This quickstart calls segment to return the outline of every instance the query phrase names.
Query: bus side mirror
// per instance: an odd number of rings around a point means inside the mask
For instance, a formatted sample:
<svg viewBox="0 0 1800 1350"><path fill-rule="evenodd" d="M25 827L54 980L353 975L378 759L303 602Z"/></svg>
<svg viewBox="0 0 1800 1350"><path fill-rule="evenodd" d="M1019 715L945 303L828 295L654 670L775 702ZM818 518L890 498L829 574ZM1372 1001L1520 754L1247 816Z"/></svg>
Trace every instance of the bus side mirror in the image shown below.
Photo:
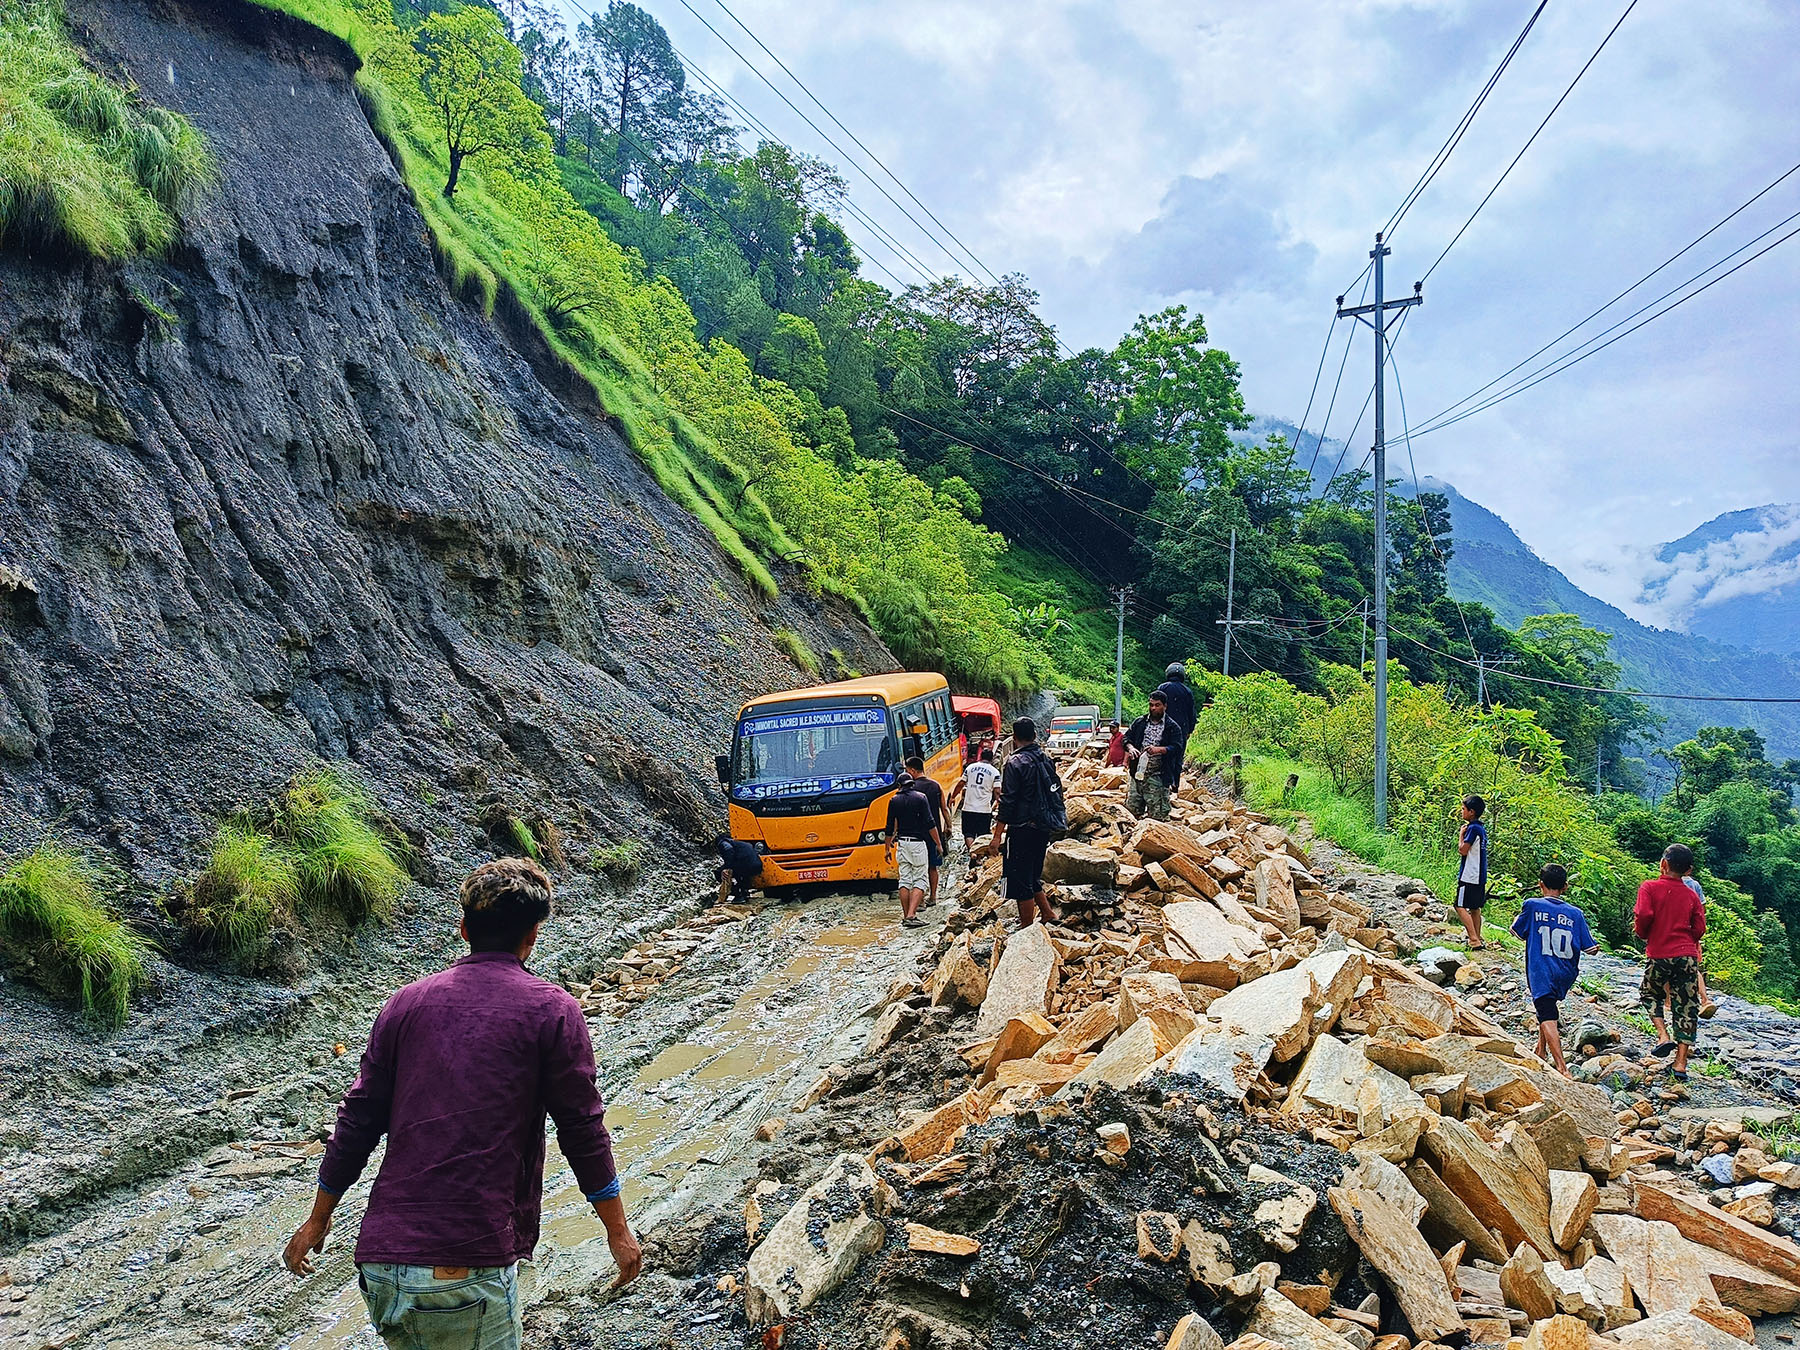
<svg viewBox="0 0 1800 1350"><path fill-rule="evenodd" d="M718 778L721 785L728 785L730 780L730 756L726 754L720 754L715 757L715 765Z"/></svg>

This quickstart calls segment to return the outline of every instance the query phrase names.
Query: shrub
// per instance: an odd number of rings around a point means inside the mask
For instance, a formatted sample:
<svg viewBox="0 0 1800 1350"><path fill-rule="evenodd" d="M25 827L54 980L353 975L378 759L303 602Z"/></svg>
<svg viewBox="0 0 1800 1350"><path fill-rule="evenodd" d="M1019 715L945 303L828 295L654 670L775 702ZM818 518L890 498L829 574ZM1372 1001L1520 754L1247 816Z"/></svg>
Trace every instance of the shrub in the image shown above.
<svg viewBox="0 0 1800 1350"><path fill-rule="evenodd" d="M131 992L145 981L149 944L110 913L99 899L97 870L89 860L55 842L48 840L10 862L0 874L0 932L10 945L31 949L48 973L53 990L74 986L84 1009L114 1026L126 1020Z"/></svg>
<svg viewBox="0 0 1800 1350"><path fill-rule="evenodd" d="M619 840L598 845L591 851L590 864L593 870L604 873L616 881L629 882L635 879L642 869L644 854L643 845L637 840Z"/></svg>
<svg viewBox="0 0 1800 1350"><path fill-rule="evenodd" d="M291 853L303 906L335 912L353 924L372 918L386 921L409 876L372 821L374 806L360 788L327 769L297 778L273 809L269 833Z"/></svg>
<svg viewBox="0 0 1800 1350"><path fill-rule="evenodd" d="M294 857L267 835L238 820L221 825L215 836L207 867L193 886L193 907L187 919L188 926L201 940L233 957L253 964L266 950L276 925L291 918L300 894L299 874Z"/></svg>

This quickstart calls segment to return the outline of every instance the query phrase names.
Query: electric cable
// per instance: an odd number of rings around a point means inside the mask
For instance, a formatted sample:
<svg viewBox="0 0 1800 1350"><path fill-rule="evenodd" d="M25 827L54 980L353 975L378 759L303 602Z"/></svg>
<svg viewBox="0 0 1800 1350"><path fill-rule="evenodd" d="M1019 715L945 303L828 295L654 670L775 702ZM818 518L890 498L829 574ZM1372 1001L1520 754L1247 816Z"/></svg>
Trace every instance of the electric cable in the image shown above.
<svg viewBox="0 0 1800 1350"><path fill-rule="evenodd" d="M1475 399L1555 346L1593 320L1697 246L1794 174L1800 171L1799 161L1706 230L1617 294L1535 351L1476 390L1422 421L1422 431L1457 409Z"/></svg>
<svg viewBox="0 0 1800 1350"><path fill-rule="evenodd" d="M1562 94L1457 232L1420 279L1421 284L1426 281L1462 237L1554 116L1636 6L1639 0L1630 0L1623 12Z"/></svg>

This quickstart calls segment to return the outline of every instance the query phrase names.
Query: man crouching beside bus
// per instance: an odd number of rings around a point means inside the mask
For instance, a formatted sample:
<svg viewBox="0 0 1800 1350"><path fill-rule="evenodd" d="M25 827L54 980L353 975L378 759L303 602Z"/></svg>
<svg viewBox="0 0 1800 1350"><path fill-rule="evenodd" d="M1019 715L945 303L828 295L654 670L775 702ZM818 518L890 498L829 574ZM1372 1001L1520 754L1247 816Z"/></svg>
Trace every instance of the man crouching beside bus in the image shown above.
<svg viewBox="0 0 1800 1350"><path fill-rule="evenodd" d="M919 927L925 922L916 916L930 882L932 849L941 849L941 839L931 803L914 778L903 772L896 777L895 790L888 807L887 842L890 858L897 855L903 927Z"/></svg>

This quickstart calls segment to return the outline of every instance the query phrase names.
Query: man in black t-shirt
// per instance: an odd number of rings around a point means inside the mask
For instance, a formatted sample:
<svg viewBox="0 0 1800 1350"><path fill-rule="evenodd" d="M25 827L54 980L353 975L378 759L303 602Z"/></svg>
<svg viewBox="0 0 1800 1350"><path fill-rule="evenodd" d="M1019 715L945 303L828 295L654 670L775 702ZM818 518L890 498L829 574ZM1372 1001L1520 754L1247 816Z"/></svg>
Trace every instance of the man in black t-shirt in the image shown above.
<svg viewBox="0 0 1800 1350"><path fill-rule="evenodd" d="M752 884L761 871L763 863L755 844L721 835L714 843L721 860L715 871L719 884L718 904L724 905L729 898L741 904L752 901Z"/></svg>
<svg viewBox="0 0 1800 1350"><path fill-rule="evenodd" d="M905 767L912 776L914 787L925 796L932 809L933 819L937 822L940 838L947 840L950 836L950 819L941 785L926 775L924 758L915 755L906 760ZM926 904L933 907L938 903L941 858L939 850L934 846L929 849L929 894Z"/></svg>
<svg viewBox="0 0 1800 1350"><path fill-rule="evenodd" d="M1049 903L1042 878L1044 860L1051 839L1053 815L1058 815L1062 788L1053 764L1038 744L1035 722L1027 717L1015 721L1012 739L1015 745L1002 770L1001 795L988 855L1004 851L1003 893L1017 903L1021 928L1041 919L1049 922L1058 918Z"/></svg>
<svg viewBox="0 0 1800 1350"><path fill-rule="evenodd" d="M929 879L930 846L941 843L929 800L909 775L903 772L897 777L887 814L887 841L890 855L897 858L899 878L898 896L901 904L903 926L919 927L925 922L917 917Z"/></svg>

